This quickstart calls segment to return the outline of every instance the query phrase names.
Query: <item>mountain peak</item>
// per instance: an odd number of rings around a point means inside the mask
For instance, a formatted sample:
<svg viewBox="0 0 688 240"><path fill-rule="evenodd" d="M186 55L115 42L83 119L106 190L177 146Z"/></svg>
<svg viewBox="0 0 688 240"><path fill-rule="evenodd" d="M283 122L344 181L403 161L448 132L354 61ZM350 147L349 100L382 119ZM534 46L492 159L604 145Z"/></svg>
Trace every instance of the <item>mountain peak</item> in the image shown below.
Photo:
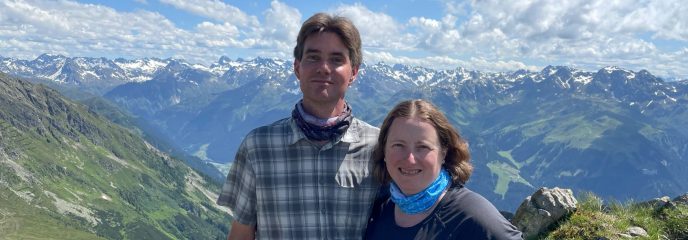
<svg viewBox="0 0 688 240"><path fill-rule="evenodd" d="M228 64L228 63L233 61L232 59L226 56L221 56L218 61L217 63L221 65L223 65Z"/></svg>
<svg viewBox="0 0 688 240"><path fill-rule="evenodd" d="M624 69L617 66L607 66L603 68L599 71L606 71L604 72L611 73L617 71L628 71Z"/></svg>
<svg viewBox="0 0 688 240"><path fill-rule="evenodd" d="M45 53L42 54L37 57L40 58L65 58L67 57L61 54Z"/></svg>

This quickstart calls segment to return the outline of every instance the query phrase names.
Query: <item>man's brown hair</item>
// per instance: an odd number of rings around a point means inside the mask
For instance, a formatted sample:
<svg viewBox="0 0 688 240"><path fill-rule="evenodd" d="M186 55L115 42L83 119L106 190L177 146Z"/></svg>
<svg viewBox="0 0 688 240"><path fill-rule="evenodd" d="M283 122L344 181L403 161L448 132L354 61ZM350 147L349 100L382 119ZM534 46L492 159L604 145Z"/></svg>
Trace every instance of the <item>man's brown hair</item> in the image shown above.
<svg viewBox="0 0 688 240"><path fill-rule="evenodd" d="M361 37L357 29L349 19L339 16L334 16L324 13L317 13L304 22L299 32L297 39L297 44L294 50L294 58L301 61L303 54L305 41L307 37L315 33L330 32L337 34L349 51L349 58L353 67L358 67L362 62Z"/></svg>

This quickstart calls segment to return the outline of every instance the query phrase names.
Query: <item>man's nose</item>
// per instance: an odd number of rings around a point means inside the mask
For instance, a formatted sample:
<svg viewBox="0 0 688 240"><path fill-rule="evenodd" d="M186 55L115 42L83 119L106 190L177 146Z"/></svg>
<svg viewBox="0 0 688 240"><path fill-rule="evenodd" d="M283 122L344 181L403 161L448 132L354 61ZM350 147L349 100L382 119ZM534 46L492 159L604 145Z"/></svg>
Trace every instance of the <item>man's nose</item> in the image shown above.
<svg viewBox="0 0 688 240"><path fill-rule="evenodd" d="M317 72L321 74L326 74L326 75L331 73L331 69L332 67L327 60L323 60L322 62L321 60L317 67Z"/></svg>

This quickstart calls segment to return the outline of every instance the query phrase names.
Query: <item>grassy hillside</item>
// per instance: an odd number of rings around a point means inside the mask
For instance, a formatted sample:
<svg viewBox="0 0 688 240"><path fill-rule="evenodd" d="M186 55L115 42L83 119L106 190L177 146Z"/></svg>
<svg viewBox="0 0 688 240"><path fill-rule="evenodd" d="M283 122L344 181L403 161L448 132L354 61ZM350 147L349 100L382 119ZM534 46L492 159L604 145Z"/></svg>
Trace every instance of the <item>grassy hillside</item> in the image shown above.
<svg viewBox="0 0 688 240"><path fill-rule="evenodd" d="M639 239L688 239L688 205L682 204L677 204L672 207L657 208L647 204L632 202L622 203L614 202L607 204L600 198L593 194L585 194L578 205L578 209L567 219L563 221L551 231L543 234L536 239L623 239L622 234L626 233L629 227L640 227L647 232L648 237L639 237Z"/></svg>
<svg viewBox="0 0 688 240"><path fill-rule="evenodd" d="M68 101L53 90L0 74L0 239L224 239L231 219L226 209L214 205L213 201L220 186L207 181L180 161L161 152L132 132L112 123L81 105Z"/></svg>

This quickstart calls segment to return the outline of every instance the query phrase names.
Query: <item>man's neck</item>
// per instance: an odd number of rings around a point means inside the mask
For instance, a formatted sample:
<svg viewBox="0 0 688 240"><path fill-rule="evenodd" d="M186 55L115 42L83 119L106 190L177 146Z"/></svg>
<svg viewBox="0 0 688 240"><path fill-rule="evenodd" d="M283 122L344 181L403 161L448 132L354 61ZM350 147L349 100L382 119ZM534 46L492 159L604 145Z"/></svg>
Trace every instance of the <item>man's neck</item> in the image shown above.
<svg viewBox="0 0 688 240"><path fill-rule="evenodd" d="M309 102L303 101L302 104L304 110L309 114L318 118L325 119L338 116L344 111L345 105L344 99L333 104L327 103L320 104Z"/></svg>

